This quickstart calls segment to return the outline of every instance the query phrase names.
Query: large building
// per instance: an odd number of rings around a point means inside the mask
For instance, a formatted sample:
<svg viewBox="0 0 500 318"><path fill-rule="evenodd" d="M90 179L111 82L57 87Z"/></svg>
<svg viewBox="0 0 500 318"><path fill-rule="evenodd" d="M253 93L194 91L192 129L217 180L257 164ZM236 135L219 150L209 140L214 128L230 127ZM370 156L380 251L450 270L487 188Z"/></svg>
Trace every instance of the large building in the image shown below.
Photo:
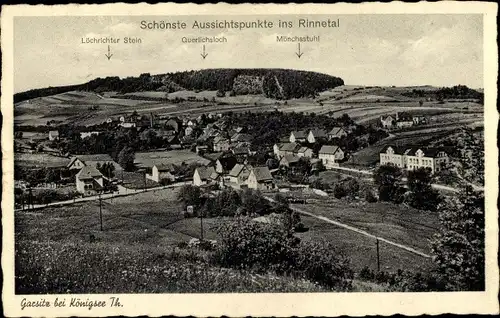
<svg viewBox="0 0 500 318"><path fill-rule="evenodd" d="M392 165L396 166L400 168L404 168L405 166L404 153L405 149L400 149L400 148L396 146L388 145L383 148L380 153L380 165Z"/></svg>
<svg viewBox="0 0 500 318"><path fill-rule="evenodd" d="M438 148L422 147L403 148L391 145L388 145L383 148L380 153L380 165L394 165L404 169L412 170L420 168L429 168L432 173L440 171L443 164L445 164L449 162L448 154L442 149Z"/></svg>

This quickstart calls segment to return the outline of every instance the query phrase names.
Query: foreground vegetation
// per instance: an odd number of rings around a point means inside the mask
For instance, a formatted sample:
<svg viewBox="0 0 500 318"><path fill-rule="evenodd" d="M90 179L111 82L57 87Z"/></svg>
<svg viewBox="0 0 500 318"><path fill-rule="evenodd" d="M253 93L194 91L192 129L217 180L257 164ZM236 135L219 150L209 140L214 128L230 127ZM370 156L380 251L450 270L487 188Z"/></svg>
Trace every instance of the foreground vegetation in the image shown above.
<svg viewBox="0 0 500 318"><path fill-rule="evenodd" d="M99 231L98 208L94 202L91 212L88 204L82 204L78 210L53 208L39 213L23 211L16 218L16 291L22 293L156 292L266 292L345 291L413 291L446 290L484 290L484 197L466 187L458 197L444 198L437 208L441 221L436 234L432 238L431 251L435 265L430 268L374 271L372 266L359 267L345 252L344 239L338 242L328 235L310 236L307 228L312 224L309 220L296 217L281 197L272 205L265 206L258 193L238 194L230 191L220 197L204 201L182 202L187 199L199 200L193 187L186 187L176 194L169 191L142 194L135 197L120 198L103 206L104 231ZM204 241L198 241L200 220L196 218L184 219L185 203L198 204L197 210L212 218L204 218L205 230ZM148 198L148 211L144 211L140 195ZM382 248L383 262L387 263L388 252ZM265 216L263 223L254 218L260 214ZM339 232L332 225L329 232ZM350 247L362 250L361 244ZM304 222L306 228L295 225ZM407 259L412 263L419 260ZM229 204L224 205L221 198Z"/></svg>

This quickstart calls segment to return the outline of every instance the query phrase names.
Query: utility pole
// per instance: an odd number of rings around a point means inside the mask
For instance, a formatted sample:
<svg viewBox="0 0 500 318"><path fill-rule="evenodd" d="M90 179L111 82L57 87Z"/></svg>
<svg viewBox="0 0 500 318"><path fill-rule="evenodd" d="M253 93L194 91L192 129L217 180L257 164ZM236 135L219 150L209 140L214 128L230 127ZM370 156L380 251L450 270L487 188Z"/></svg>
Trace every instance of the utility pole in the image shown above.
<svg viewBox="0 0 500 318"><path fill-rule="evenodd" d="M31 204L32 209L34 208L33 203L32 193L32 189L30 185L29 190L29 195L28 208L29 211L29 205Z"/></svg>
<svg viewBox="0 0 500 318"><path fill-rule="evenodd" d="M146 171L144 171L144 192L148 191L147 190L146 183Z"/></svg>
<svg viewBox="0 0 500 318"><path fill-rule="evenodd" d="M377 259L377 271L380 272L380 262L379 245L379 240L380 239L376 238L376 243Z"/></svg>
<svg viewBox="0 0 500 318"><path fill-rule="evenodd" d="M103 231L103 227L102 210L102 201L101 194L99 191L99 206L100 222L100 230Z"/></svg>
<svg viewBox="0 0 500 318"><path fill-rule="evenodd" d="M204 237L203 239L203 213L201 209L200 210L200 230L201 232L200 237L200 241L203 241Z"/></svg>

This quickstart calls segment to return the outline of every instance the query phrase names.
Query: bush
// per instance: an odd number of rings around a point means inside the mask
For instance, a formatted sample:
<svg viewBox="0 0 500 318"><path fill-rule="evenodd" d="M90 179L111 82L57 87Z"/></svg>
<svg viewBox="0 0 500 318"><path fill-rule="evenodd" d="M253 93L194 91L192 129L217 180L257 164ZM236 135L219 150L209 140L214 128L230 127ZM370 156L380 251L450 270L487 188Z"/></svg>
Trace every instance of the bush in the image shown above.
<svg viewBox="0 0 500 318"><path fill-rule="evenodd" d="M327 183L323 182L319 179L315 179L315 180L311 182L310 186L313 188L321 190L327 190L331 189L330 185Z"/></svg>
<svg viewBox="0 0 500 318"><path fill-rule="evenodd" d="M350 283L353 273L349 266L349 260L336 252L333 245L321 242L302 242L295 237L290 237L284 227L273 224L266 224L253 221L248 218L240 217L233 221L224 223L218 227L217 231L221 238L217 247L214 257L214 261L221 266L231 267L239 269L249 269L260 272L272 271L280 274L284 274L302 278L306 278L328 287L337 290L345 290L350 288Z"/></svg>
<svg viewBox="0 0 500 318"><path fill-rule="evenodd" d="M29 242L16 240L15 277L15 294L60 294L67 293L76 294L99 293L156 293L259 292L299 292L328 291L327 289L302 279L292 279L271 274L260 275L209 265L208 253L200 250L182 249L177 248L169 251L160 251L155 247L134 248L133 246L113 245L97 243L83 243Z"/></svg>
<svg viewBox="0 0 500 318"><path fill-rule="evenodd" d="M340 199L346 196L347 194L347 192L344 186L340 183L339 183L335 185L334 190L334 197L338 199Z"/></svg>
<svg viewBox="0 0 500 318"><path fill-rule="evenodd" d="M375 195L371 189L367 189L365 194L365 198L366 202L370 203L374 203L378 201L377 197Z"/></svg>

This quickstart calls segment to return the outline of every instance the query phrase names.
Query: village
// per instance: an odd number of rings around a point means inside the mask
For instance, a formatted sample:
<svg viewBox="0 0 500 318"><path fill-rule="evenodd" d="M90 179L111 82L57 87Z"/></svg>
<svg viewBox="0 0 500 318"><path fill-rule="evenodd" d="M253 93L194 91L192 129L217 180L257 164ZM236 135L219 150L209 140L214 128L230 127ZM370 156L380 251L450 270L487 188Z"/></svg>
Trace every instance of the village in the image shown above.
<svg viewBox="0 0 500 318"><path fill-rule="evenodd" d="M309 187L308 177L325 170L340 169L350 154L340 141L353 134L358 127L354 122L347 120L342 124L325 129L314 127L298 130L291 129L274 144L256 146L249 128L231 124L230 116L223 113L211 113L193 117L164 117L152 114L140 115L134 111L128 114L107 118L99 125L77 129L78 136L72 131L65 134L54 128L59 123L47 122L48 134L36 133L27 138L20 133L16 134L16 154L21 157L41 157L33 162L32 169L45 169L45 175L37 178L33 176L16 178L16 185L23 191L29 188L42 188L56 189L62 186L72 188L73 196L91 196L103 192L122 192L129 188L151 188L179 182L189 182L196 186L207 187L243 189L247 188L268 191L286 191L291 187ZM100 134L117 131L138 135L139 140L152 143L154 148L130 154L133 162L115 160L109 153L72 154L61 149L63 142L72 143L75 139L82 141L99 138ZM402 148L396 145L387 145L380 151L379 165L393 165L405 169L429 168L433 172L437 172L449 162L446 150L428 147L416 147ZM380 131L392 131L418 125L426 125L427 119L422 115L412 116L397 113L380 118ZM57 158L54 163L43 158L47 157Z"/></svg>

